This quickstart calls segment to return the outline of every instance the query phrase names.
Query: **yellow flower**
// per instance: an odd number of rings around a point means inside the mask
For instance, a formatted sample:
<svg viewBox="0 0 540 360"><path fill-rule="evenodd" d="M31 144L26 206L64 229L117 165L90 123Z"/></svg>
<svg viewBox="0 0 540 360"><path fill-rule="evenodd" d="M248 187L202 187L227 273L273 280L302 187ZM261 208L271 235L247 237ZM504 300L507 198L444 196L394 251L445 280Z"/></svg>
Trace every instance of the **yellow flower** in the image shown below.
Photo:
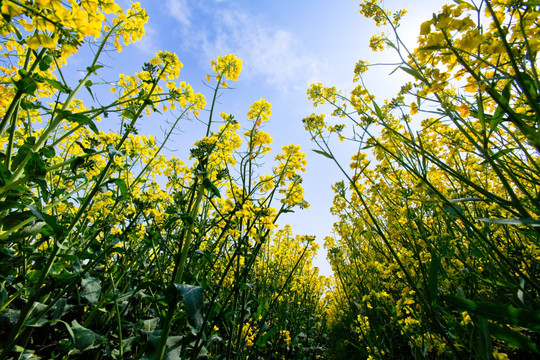
<svg viewBox="0 0 540 360"><path fill-rule="evenodd" d="M26 39L26 44L27 42L28 47L35 50L41 47L52 49L56 47L56 42L48 35L41 33L37 33Z"/></svg>
<svg viewBox="0 0 540 360"><path fill-rule="evenodd" d="M418 111L418 107L416 103L417 102L414 102L410 104L410 114L413 115L417 114L419 110Z"/></svg>
<svg viewBox="0 0 540 360"><path fill-rule="evenodd" d="M459 108L459 111L462 118L466 118L470 116L470 112L469 107L467 104L461 104Z"/></svg>
<svg viewBox="0 0 540 360"><path fill-rule="evenodd" d="M469 324L473 325L473 322L470 316L467 311L465 311L461 313L463 319L460 323L463 325L467 325Z"/></svg>
<svg viewBox="0 0 540 360"><path fill-rule="evenodd" d="M430 33L431 31L431 26L432 22L430 21L426 21L422 23L420 29L420 35L426 35Z"/></svg>
<svg viewBox="0 0 540 360"><path fill-rule="evenodd" d="M271 110L272 105L264 99L260 99L251 105L249 110L247 114L247 118L253 120L267 122L272 113Z"/></svg>
<svg viewBox="0 0 540 360"><path fill-rule="evenodd" d="M222 57L221 56L217 58L217 61L212 60L211 65L213 69L217 75L219 81L223 76L226 79L233 81L237 81L240 73L242 69L242 60L238 58L233 54L229 54Z"/></svg>
<svg viewBox="0 0 540 360"><path fill-rule="evenodd" d="M492 355L495 360L509 360L509 358L507 354L506 353L502 353L498 352L498 349L495 349Z"/></svg>

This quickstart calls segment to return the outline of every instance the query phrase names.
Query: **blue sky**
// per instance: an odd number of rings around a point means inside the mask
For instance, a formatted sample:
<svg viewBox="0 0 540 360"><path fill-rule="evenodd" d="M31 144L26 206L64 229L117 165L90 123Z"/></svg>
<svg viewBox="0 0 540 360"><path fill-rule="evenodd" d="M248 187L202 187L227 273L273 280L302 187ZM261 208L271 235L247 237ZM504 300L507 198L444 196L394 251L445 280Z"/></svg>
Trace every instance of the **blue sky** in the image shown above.
<svg viewBox="0 0 540 360"><path fill-rule="evenodd" d="M165 0L161 1L141 0L141 5L150 14L145 37L139 42L127 48L111 63L113 72L133 73L159 49L176 52L184 66L180 79L188 82L198 91L210 97L202 81L210 69L210 60L232 52L243 60L243 71L238 82L229 84L236 90L224 92L218 110L232 114L242 123L250 105L262 97L272 104L273 114L265 129L274 139L274 155L285 145L291 143L300 144L307 155L308 164L304 177L305 198L311 205L310 209L289 214L281 220L281 224L290 223L297 234L316 235L321 246L325 236L331 235L333 220L329 212L333 196L330 186L343 178L331 161L311 151L314 147L303 128L301 120L312 113L324 110L312 106L305 93L310 83L319 82L350 91L354 65L360 59L373 63L395 61L389 52L374 54L368 46L371 35L382 30L358 13L359 1L343 0L324 1L302 0ZM405 6L408 12L402 21L401 32L410 46L414 46L420 23L427 19L447 1L408 1L386 0L384 6L389 9L398 10ZM389 75L393 67L378 67L370 70L365 79L369 88L380 99L391 96L406 79L404 74ZM171 154L185 159L192 143L204 135L205 128L196 121L180 124L180 132L169 146ZM341 143L338 153L345 165L356 150L354 146ZM326 252L322 248L316 264L324 275L332 271L325 259ZM152 119L147 119L141 132L160 136L161 132ZM120 0L119 5L128 7L128 1Z"/></svg>

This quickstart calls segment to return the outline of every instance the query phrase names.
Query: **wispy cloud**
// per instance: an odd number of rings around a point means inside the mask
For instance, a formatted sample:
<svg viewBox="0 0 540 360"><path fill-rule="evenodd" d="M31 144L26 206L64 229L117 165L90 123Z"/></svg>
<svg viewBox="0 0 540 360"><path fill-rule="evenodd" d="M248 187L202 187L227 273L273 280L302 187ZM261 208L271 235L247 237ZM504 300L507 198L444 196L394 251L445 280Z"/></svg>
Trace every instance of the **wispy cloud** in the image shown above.
<svg viewBox="0 0 540 360"><path fill-rule="evenodd" d="M291 32L263 25L255 20L250 14L236 10L230 10L221 14L220 20L217 25L215 36L207 42L204 48L207 57L218 52L232 52L243 58L246 70L250 75L262 75L269 84L282 87L292 83L303 82L300 76L307 76L320 65L314 57L300 51L302 46Z"/></svg>
<svg viewBox="0 0 540 360"><path fill-rule="evenodd" d="M135 42L135 46L142 52L147 55L153 55L159 50L158 31L151 25L147 24L144 28L145 30L145 34L140 41Z"/></svg>
<svg viewBox="0 0 540 360"><path fill-rule="evenodd" d="M191 15L191 11L188 5L187 0L165 0L165 4L167 11L167 13L171 16L183 26L191 26L191 21L190 19Z"/></svg>
<svg viewBox="0 0 540 360"><path fill-rule="evenodd" d="M212 7L205 6L201 3L195 3L192 8L188 8L185 0L167 0L167 10L178 22L183 27L180 32L184 46L188 47L202 61L206 62L218 56L233 53L241 58L244 64L243 76L247 78L262 77L265 82L282 90L294 88L304 88L309 81L317 77L317 73L323 65L316 57L303 49L302 44L292 32L266 24L263 20L245 10L228 7L226 3L218 0L220 6Z"/></svg>

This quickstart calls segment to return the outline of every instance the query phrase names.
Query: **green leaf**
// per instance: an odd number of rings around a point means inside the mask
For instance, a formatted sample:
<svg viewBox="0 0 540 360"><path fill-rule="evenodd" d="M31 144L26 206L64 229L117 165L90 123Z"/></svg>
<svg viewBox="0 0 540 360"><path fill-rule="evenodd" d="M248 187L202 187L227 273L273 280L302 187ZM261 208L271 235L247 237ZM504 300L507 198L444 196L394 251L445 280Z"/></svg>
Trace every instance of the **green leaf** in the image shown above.
<svg viewBox="0 0 540 360"><path fill-rule="evenodd" d="M22 94L26 94L31 95L37 90L37 82L33 79L27 75L25 75L20 78L20 79L16 81L12 81L16 88L18 92Z"/></svg>
<svg viewBox="0 0 540 360"><path fill-rule="evenodd" d="M182 359L181 355L182 349L182 344L181 340L184 338L181 336L170 336L167 338L166 345L166 350L167 348L164 358L164 360L180 360Z"/></svg>
<svg viewBox="0 0 540 360"><path fill-rule="evenodd" d="M0 307L4 307L2 306L7 302L8 298L9 297L7 292L3 284L0 284Z"/></svg>
<svg viewBox="0 0 540 360"><path fill-rule="evenodd" d="M157 327L159 323L159 318L155 318L143 320L141 322L141 326L140 330L145 333L150 333L154 331Z"/></svg>
<svg viewBox="0 0 540 360"><path fill-rule="evenodd" d="M47 319L46 319L43 318L35 320L31 319L29 320L23 325L26 327L36 328L40 328L50 323L49 322Z"/></svg>
<svg viewBox="0 0 540 360"><path fill-rule="evenodd" d="M447 201L452 204L462 202L472 202L483 201L483 199L474 197L466 197L468 198L465 198L451 199Z"/></svg>
<svg viewBox="0 0 540 360"><path fill-rule="evenodd" d="M130 119L134 119L135 118L135 114L132 110L128 109L124 109L121 114L123 116L126 118Z"/></svg>
<svg viewBox="0 0 540 360"><path fill-rule="evenodd" d="M117 186L120 191L120 197L123 199L127 198L128 190L126 183L123 179L115 178L117 179L111 179L103 183L100 187L100 192L104 193L108 191L110 191L109 186L109 185L114 184Z"/></svg>
<svg viewBox="0 0 540 360"><path fill-rule="evenodd" d="M90 88L93 84L91 80L87 80L84 85L87 90L91 96L93 100L95 100L94 96Z"/></svg>
<svg viewBox="0 0 540 360"><path fill-rule="evenodd" d="M382 112L380 108L377 103L373 100L372 99L372 104L379 119L384 120L384 117Z"/></svg>
<svg viewBox="0 0 540 360"><path fill-rule="evenodd" d="M11 242L16 242L19 240L29 237L35 236L41 232L43 228L46 224L43 220L32 220L21 228L15 233L10 235L7 239Z"/></svg>
<svg viewBox="0 0 540 360"><path fill-rule="evenodd" d="M117 186L120 191L121 197L121 198L126 199L128 194L128 189L126 183L123 179L115 178L117 179L112 179L112 183L113 181Z"/></svg>
<svg viewBox="0 0 540 360"><path fill-rule="evenodd" d="M258 319L261 317L268 311L269 305L268 299L264 298L263 298L259 304L256 312L253 317L253 318Z"/></svg>
<svg viewBox="0 0 540 360"><path fill-rule="evenodd" d="M13 159L11 167L12 169L16 169L26 158L31 152L32 154L32 145L27 143L25 143L17 150L17 154L16 155Z"/></svg>
<svg viewBox="0 0 540 360"><path fill-rule="evenodd" d="M429 45L431 46L420 47L418 50L422 51L423 50L425 51L438 50L446 49L446 47L442 45Z"/></svg>
<svg viewBox="0 0 540 360"><path fill-rule="evenodd" d="M25 205L20 203L20 202L12 200L7 200L0 202L0 212L3 211L10 209L16 209L23 210L25 207Z"/></svg>
<svg viewBox="0 0 540 360"><path fill-rule="evenodd" d="M103 67L103 65L93 65L95 66L87 67L86 70L90 73L91 73L95 75L97 75L96 70L97 70Z"/></svg>
<svg viewBox="0 0 540 360"><path fill-rule="evenodd" d="M258 341L257 339L256 346L261 347L265 347L267 344L268 339L278 330L275 328L271 328L265 332L263 336L262 335Z"/></svg>
<svg viewBox="0 0 540 360"><path fill-rule="evenodd" d="M4 165L4 161L0 161L0 186L4 186L10 178L11 178L12 174Z"/></svg>
<svg viewBox="0 0 540 360"><path fill-rule="evenodd" d="M66 298L61 298L56 304L54 314L53 312L52 320L55 320L60 319L60 318L64 313L65 308L67 304L67 302Z"/></svg>
<svg viewBox="0 0 540 360"><path fill-rule="evenodd" d="M73 173L76 174L80 166L81 166L85 163L85 159L79 156L77 156L70 164L70 168Z"/></svg>
<svg viewBox="0 0 540 360"><path fill-rule="evenodd" d="M502 122L504 113L505 113L503 106L508 107L510 99L510 93L512 82L509 81L505 86L499 99L500 105L498 106L490 121L490 126L491 130L495 130L500 123Z"/></svg>
<svg viewBox="0 0 540 360"><path fill-rule="evenodd" d="M46 158L49 159L53 158L55 155L55 151L54 147L50 146L46 146L41 149L40 150L40 154Z"/></svg>
<svg viewBox="0 0 540 360"><path fill-rule="evenodd" d="M385 39L385 43L389 46L396 50L397 51L399 51L395 44L391 41L389 39Z"/></svg>
<svg viewBox="0 0 540 360"><path fill-rule="evenodd" d="M12 328L16 325L20 315L20 310L12 309L8 307L8 308L4 309L0 314L0 322L5 330L6 327L7 328Z"/></svg>
<svg viewBox="0 0 540 360"><path fill-rule="evenodd" d="M467 7L471 10L477 9L475 8L477 7L468 2L463 0L454 0L455 2L459 4L463 4L467 5Z"/></svg>
<svg viewBox="0 0 540 360"><path fill-rule="evenodd" d="M452 216L457 217L459 217L462 213L463 215L463 209L460 205L456 204L446 204L444 205L443 206L443 210Z"/></svg>
<svg viewBox="0 0 540 360"><path fill-rule="evenodd" d="M22 100L20 103L21 108L24 110L32 110L36 109L43 108L42 104L38 101L33 102L26 100Z"/></svg>
<svg viewBox="0 0 540 360"><path fill-rule="evenodd" d="M528 73L521 73L521 76L528 91L532 96L536 96L538 92L535 81L532 78Z"/></svg>
<svg viewBox="0 0 540 360"><path fill-rule="evenodd" d="M3 19L8 23L10 23L12 19L12 17L7 13L2 13L4 12L0 13ZM12 27L15 28L17 27Z"/></svg>
<svg viewBox="0 0 540 360"><path fill-rule="evenodd" d="M88 125L88 126L94 133L98 134L99 132L96 126L90 118L84 114L80 113L72 113L71 111L63 110L57 110L58 115L56 115L62 118L68 120L66 121L77 123L83 125Z"/></svg>
<svg viewBox="0 0 540 360"><path fill-rule="evenodd" d="M92 304L96 304L99 300L101 292L101 282L98 278L92 277L86 274L86 276L81 280L81 284L82 290L80 293L82 297Z"/></svg>
<svg viewBox="0 0 540 360"><path fill-rule="evenodd" d="M49 69L51 65L53 60L51 56L47 55L39 62L39 67L40 71L45 71Z"/></svg>
<svg viewBox="0 0 540 360"><path fill-rule="evenodd" d="M24 167L24 174L32 178L43 179L45 178L47 172L45 164L41 158L40 154L30 151L30 157L28 161Z"/></svg>
<svg viewBox="0 0 540 360"><path fill-rule="evenodd" d="M493 155L491 156L492 160L496 160L506 155L515 151L517 149L515 148L510 148L508 149L504 149L499 151ZM482 164L486 164L487 162L487 160L485 160L480 163Z"/></svg>
<svg viewBox="0 0 540 360"><path fill-rule="evenodd" d="M508 328L505 328L491 323L487 326L492 336L496 337L498 339L503 341L509 345L514 346L520 349L533 352L539 354L540 352L536 344L529 338L519 333Z"/></svg>
<svg viewBox="0 0 540 360"><path fill-rule="evenodd" d="M540 220L530 219L503 219L481 218L476 218L479 220L484 222L497 224L512 225L526 225L534 227L540 227Z"/></svg>
<svg viewBox="0 0 540 360"><path fill-rule="evenodd" d="M482 124L482 127L485 131L485 115L482 98L481 97L477 95L476 98L476 103L478 107L477 111L473 110L472 109L471 113L474 117L478 118L481 124Z"/></svg>
<svg viewBox="0 0 540 360"><path fill-rule="evenodd" d="M435 250L433 248L431 251L431 258L429 270L428 285L427 284L428 290L428 297L432 305L436 302L438 291L438 269L440 265L440 260Z"/></svg>
<svg viewBox="0 0 540 360"><path fill-rule="evenodd" d="M536 332L540 332L540 311L521 309L510 306L499 305L486 303L476 302L471 300L449 295L444 295L443 299L456 307L467 310L469 313L484 317L491 320L516 326L520 326Z"/></svg>
<svg viewBox="0 0 540 360"><path fill-rule="evenodd" d="M124 352L129 352L132 350L132 346L136 337L134 336L122 340L122 346L124 350Z"/></svg>
<svg viewBox="0 0 540 360"><path fill-rule="evenodd" d="M125 154L125 152L117 150L114 146L114 145L110 144L112 145L107 146L107 150L110 157L114 158L114 156L124 156Z"/></svg>
<svg viewBox="0 0 540 360"><path fill-rule="evenodd" d="M421 75L419 71L410 67L401 66L400 69L411 75L417 79L425 83L427 83L426 79Z"/></svg>
<svg viewBox="0 0 540 360"><path fill-rule="evenodd" d="M184 336L168 336L166 343L166 351L162 359L165 360L181 360L182 348L182 341L184 338ZM160 343L161 333L162 335L162 330L156 330L149 334L148 335L148 344L151 351L147 352L144 357L138 357L139 359L144 360L154 360L156 357L156 351Z"/></svg>
<svg viewBox="0 0 540 360"><path fill-rule="evenodd" d="M34 215L29 211L24 211L22 212L16 212L5 215L1 217L0 218L0 225L4 227L6 230L14 227L22 222L34 217Z"/></svg>
<svg viewBox="0 0 540 360"><path fill-rule="evenodd" d="M85 154L95 154L97 151L95 149L91 148L89 149L84 147L81 142L77 141L74 142L78 145L79 145Z"/></svg>
<svg viewBox="0 0 540 360"><path fill-rule="evenodd" d="M183 303L187 314L190 325L199 330L202 325L203 319L202 313L203 301L203 289L201 286L197 286L184 284L175 284L176 289L182 298Z"/></svg>
<svg viewBox="0 0 540 360"><path fill-rule="evenodd" d="M84 351L92 349L97 347L107 339L101 336L93 331L82 326L76 320L72 320L71 327L73 334L74 338L75 348L80 351Z"/></svg>
<svg viewBox="0 0 540 360"><path fill-rule="evenodd" d="M71 91L71 89L60 82L56 80L43 77L42 80L48 84L55 89L63 93L65 93L69 94Z"/></svg>
<svg viewBox="0 0 540 360"><path fill-rule="evenodd" d="M195 221L193 217L189 215L185 214L183 214L178 217L186 224L186 225L191 226Z"/></svg>
<svg viewBox="0 0 540 360"><path fill-rule="evenodd" d="M221 196L218 188L207 178L206 177L203 181L203 187L208 190L215 196L219 198L221 198Z"/></svg>
<svg viewBox="0 0 540 360"><path fill-rule="evenodd" d="M514 288L513 284L507 283L509 282L504 282L497 279L493 279L482 276L479 274L475 272L471 272L471 275L481 280L482 281L492 285L497 285L495 286L501 287ZM479 256L483 256L483 254L479 252Z"/></svg>
<svg viewBox="0 0 540 360"><path fill-rule="evenodd" d="M43 215L40 209L39 210L35 204L30 204L26 206L31 212L38 220L44 220Z"/></svg>
<svg viewBox="0 0 540 360"><path fill-rule="evenodd" d="M313 151L328 158L333 159L333 156L332 156L326 152L321 150L313 149L311 150Z"/></svg>
<svg viewBox="0 0 540 360"><path fill-rule="evenodd" d="M478 344L480 359L478 360L492 360L493 356L492 357L493 350L492 341L490 333L488 327L488 321L483 317L479 317L478 321L478 330L479 328L478 337Z"/></svg>

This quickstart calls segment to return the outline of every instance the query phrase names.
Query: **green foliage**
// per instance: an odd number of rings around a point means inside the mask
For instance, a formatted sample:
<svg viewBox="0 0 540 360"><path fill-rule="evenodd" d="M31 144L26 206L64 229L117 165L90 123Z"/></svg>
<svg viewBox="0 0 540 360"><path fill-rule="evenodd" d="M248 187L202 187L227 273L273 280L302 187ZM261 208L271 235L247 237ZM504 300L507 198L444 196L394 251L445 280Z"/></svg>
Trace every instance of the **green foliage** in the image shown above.
<svg viewBox="0 0 540 360"><path fill-rule="evenodd" d="M271 116L270 104L261 98L250 108L245 123L252 129L242 138L241 124L225 113L216 121L212 102L205 127L186 162L161 154L172 134L177 132L182 120L200 116L206 108L205 98L183 82L177 82L181 65L175 54L160 51L134 75L121 75L117 81L96 81L103 53L111 53L140 38L148 15L136 2L126 12L112 2L31 2L3 1L2 6L2 55L13 60L13 68L1 68L0 152L0 359L30 358L57 359L79 358L150 359L248 358L282 356L293 358L313 357L323 351L322 297L327 281L310 265L317 249L309 237L293 236L289 228L275 229L280 214L305 206L299 173L305 165L304 155L295 144L284 147L267 175L257 173L272 140L260 127ZM226 55L211 63L215 75L206 80L215 100L225 87L224 81L237 81L243 64L233 55ZM174 119L161 141L138 134L138 121L147 115L157 122L165 104L177 110L170 112ZM95 56L87 61L79 81L65 76L68 58L88 45ZM117 119L120 125L116 131L104 132L100 123L101 116ZM78 98L81 90L89 92L92 104L88 107ZM284 318L292 313L298 313L297 322L289 323Z"/></svg>
<svg viewBox="0 0 540 360"><path fill-rule="evenodd" d="M313 115L303 120L324 157L333 152L328 140L334 132L342 140L354 142L360 151L352 156L349 172L334 157L330 157L348 180L334 185L335 197L332 211L339 219L334 225L336 239L328 238L325 245L337 279L329 305L329 334L336 334L337 341L330 342L332 351L340 356L350 356L346 347L362 349L359 358L533 359L539 355L538 312L540 308L539 259L540 170L538 160L540 125L538 57L539 46L537 21L540 11L535 3L515 1L458 2L444 7L421 25L417 48L409 51L399 36L399 22L404 12L389 12L376 1L363 1L360 12L380 25L389 26L391 35L375 35L370 42L375 51L388 47L396 51L402 62L398 67L412 77L392 99L377 102L363 82L362 73L367 70L367 63L360 61L355 70L356 87L348 98L333 87L314 84L307 93L316 105L327 103L334 107L332 114L348 120L350 132L337 131L337 125L328 124L321 115ZM355 336L339 336L347 330Z"/></svg>

